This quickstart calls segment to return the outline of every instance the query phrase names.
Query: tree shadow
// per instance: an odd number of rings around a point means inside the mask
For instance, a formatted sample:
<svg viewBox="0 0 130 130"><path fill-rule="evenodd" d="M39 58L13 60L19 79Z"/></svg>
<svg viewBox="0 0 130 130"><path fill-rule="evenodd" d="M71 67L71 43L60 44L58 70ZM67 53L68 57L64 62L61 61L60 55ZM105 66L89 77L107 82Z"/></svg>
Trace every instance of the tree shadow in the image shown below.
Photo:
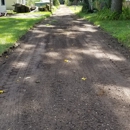
<svg viewBox="0 0 130 130"><path fill-rule="evenodd" d="M129 83L129 73L126 73L119 71L123 68L129 72L129 61L115 49L108 47L109 39L102 38L102 31L83 20L74 19L72 15L66 15L62 16L53 16L37 25L34 29L30 30L20 41L21 45L10 57L5 65L1 65L2 76L0 77L1 85L5 87L9 92L3 102L0 97L2 108L0 108L2 121L0 122L0 126L3 130L8 128L9 125L11 129L20 128L21 130L28 129L41 130L45 129L54 130L102 130L107 129L122 130L130 128L129 123L130 120L129 115L130 108L129 107L129 94L127 97L126 90L130 92ZM15 83L10 81L16 81L18 77L21 77L20 82ZM3 77L5 72L8 77ZM86 80L82 80L82 77L86 77ZM14 75L9 74L15 71ZM10 116L5 116L7 112ZM4 106L8 109L3 110ZM12 124L9 123L13 120Z"/></svg>

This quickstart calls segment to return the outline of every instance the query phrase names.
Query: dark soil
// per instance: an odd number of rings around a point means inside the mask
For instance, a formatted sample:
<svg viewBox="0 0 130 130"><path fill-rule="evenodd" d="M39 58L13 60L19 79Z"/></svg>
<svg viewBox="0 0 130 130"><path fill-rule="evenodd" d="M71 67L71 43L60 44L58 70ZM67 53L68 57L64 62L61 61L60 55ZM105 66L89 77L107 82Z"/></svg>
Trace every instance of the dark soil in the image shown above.
<svg viewBox="0 0 130 130"><path fill-rule="evenodd" d="M81 19L76 18L67 7L62 6L53 16L37 25L31 30L18 42L21 45L11 53L6 52L5 56L0 58L0 90L4 90L4 94L0 94L0 130L130 130L130 71L129 52L120 45L117 41L97 27Z"/></svg>

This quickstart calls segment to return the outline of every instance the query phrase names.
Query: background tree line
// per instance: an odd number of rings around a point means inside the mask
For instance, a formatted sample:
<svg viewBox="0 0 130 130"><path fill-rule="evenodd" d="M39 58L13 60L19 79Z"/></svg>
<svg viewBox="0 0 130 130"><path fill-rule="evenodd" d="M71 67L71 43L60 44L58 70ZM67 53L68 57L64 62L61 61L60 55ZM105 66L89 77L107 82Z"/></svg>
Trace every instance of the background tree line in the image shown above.
<svg viewBox="0 0 130 130"><path fill-rule="evenodd" d="M83 10L86 11L84 10L88 11L86 10L90 11L88 10L93 10L94 6L94 4L99 4L100 8L100 9L109 8L111 9L111 11L119 13L123 12L122 11L123 0L84 0Z"/></svg>

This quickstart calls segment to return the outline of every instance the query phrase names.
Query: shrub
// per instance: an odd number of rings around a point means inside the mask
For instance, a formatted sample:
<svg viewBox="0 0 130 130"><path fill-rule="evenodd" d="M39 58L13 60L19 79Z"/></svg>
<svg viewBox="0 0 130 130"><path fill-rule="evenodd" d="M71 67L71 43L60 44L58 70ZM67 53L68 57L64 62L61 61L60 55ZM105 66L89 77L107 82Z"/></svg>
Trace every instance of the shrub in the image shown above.
<svg viewBox="0 0 130 130"><path fill-rule="evenodd" d="M40 7L37 9L40 11L49 11L50 10L49 5L48 3L46 6Z"/></svg>
<svg viewBox="0 0 130 130"><path fill-rule="evenodd" d="M102 20L119 20L117 19L122 20L129 20L130 18L130 8L126 7L128 8L124 7L121 14L117 13L118 12L113 12L109 9L104 9L98 12L97 15L97 19Z"/></svg>
<svg viewBox="0 0 130 130"><path fill-rule="evenodd" d="M130 8L126 7L124 7L121 14L120 15L119 19L122 20L130 20Z"/></svg>
<svg viewBox="0 0 130 130"><path fill-rule="evenodd" d="M53 0L53 5L57 7L61 5L60 4L59 0Z"/></svg>
<svg viewBox="0 0 130 130"><path fill-rule="evenodd" d="M65 0L65 5L70 6L71 4L70 0Z"/></svg>
<svg viewBox="0 0 130 130"><path fill-rule="evenodd" d="M81 11L85 13L87 13L89 9L89 5L85 3L84 3Z"/></svg>

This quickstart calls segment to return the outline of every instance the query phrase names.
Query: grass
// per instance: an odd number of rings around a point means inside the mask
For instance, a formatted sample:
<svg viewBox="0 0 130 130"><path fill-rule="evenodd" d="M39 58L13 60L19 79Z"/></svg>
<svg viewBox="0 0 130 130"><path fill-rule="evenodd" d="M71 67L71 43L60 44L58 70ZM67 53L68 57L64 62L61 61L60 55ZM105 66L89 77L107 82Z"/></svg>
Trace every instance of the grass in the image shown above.
<svg viewBox="0 0 130 130"><path fill-rule="evenodd" d="M73 6L70 6L70 9L76 14L80 17L85 19L99 26L114 37L118 39L118 41L125 45L126 47L130 48L130 20L101 20L97 19L98 15L98 13L86 14L82 12L81 13L82 6L77 6L76 11Z"/></svg>
<svg viewBox="0 0 130 130"><path fill-rule="evenodd" d="M5 51L7 50L16 43L19 39L21 37L31 28L37 23L43 19L45 19L45 18L50 16L52 14L49 12L35 12L37 13L33 13L31 14L37 16L38 17L30 18L16 18L4 17L0 17L0 55Z"/></svg>

